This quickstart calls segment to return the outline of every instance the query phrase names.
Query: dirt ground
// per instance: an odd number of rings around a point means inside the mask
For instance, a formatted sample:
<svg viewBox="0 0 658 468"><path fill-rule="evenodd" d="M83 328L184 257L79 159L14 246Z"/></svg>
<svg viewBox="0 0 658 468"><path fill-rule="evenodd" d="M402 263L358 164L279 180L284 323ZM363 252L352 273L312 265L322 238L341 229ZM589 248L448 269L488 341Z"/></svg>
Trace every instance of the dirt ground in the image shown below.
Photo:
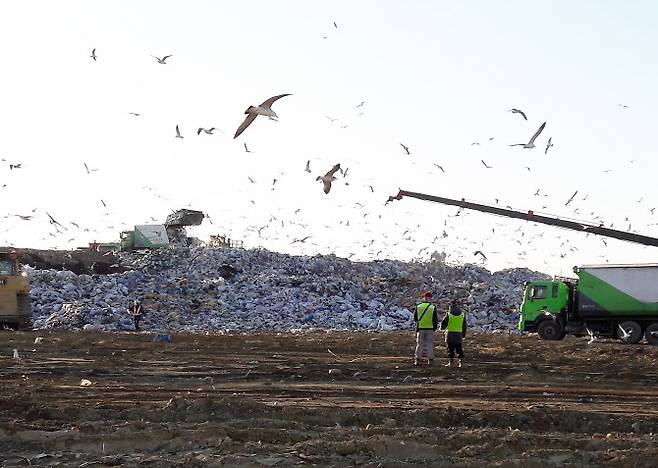
<svg viewBox="0 0 658 468"><path fill-rule="evenodd" d="M0 333L0 458L5 466L228 466L241 467L286 466L356 466L381 467L430 466L655 466L658 459L657 437L658 431L658 348L645 345L629 346L612 341L597 341L589 346L584 338L568 338L561 342L540 342L535 336L473 335L468 338L466 368L443 368L443 350L438 348L441 359L431 367L412 367L413 334L409 333L353 333L331 332L223 335L172 335L172 343L154 342L153 334L45 333ZM19 359L13 359L13 349L18 349Z"/></svg>

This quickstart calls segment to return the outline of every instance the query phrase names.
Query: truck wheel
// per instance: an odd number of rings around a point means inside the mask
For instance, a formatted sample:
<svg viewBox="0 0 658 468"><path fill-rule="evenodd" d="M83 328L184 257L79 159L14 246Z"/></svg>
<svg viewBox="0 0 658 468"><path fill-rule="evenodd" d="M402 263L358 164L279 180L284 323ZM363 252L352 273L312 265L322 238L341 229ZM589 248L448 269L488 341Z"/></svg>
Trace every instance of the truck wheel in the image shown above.
<svg viewBox="0 0 658 468"><path fill-rule="evenodd" d="M562 334L563 328L561 324L552 320L548 319L541 322L537 328L538 336L543 340L557 340L563 338Z"/></svg>
<svg viewBox="0 0 658 468"><path fill-rule="evenodd" d="M633 321L625 321L618 325L617 330L617 335L621 340L627 344L637 344L642 338L642 328L637 322Z"/></svg>
<svg viewBox="0 0 658 468"><path fill-rule="evenodd" d="M646 329L644 335L648 344L654 346L658 345L658 322L650 324Z"/></svg>

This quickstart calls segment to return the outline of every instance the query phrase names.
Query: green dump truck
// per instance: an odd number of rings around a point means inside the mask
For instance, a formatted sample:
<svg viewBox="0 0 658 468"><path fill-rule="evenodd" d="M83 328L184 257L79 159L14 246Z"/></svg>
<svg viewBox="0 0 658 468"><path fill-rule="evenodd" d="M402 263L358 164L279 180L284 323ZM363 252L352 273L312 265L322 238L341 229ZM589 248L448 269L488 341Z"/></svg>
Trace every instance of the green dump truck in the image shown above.
<svg viewBox="0 0 658 468"><path fill-rule="evenodd" d="M582 336L587 334L596 336L618 338L627 343L636 344L644 337L649 344L658 346L658 263L644 265L607 265L574 267L578 279L556 278L552 281L534 281L526 283L522 302L519 329L523 332L536 332L543 340L559 340L570 334Z"/></svg>

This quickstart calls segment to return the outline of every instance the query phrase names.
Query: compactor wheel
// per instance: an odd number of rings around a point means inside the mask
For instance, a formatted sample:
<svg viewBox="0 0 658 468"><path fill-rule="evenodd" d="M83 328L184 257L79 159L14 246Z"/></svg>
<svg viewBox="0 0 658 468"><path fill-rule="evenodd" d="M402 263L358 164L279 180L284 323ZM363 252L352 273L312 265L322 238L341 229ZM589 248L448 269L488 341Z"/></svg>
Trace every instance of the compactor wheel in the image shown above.
<svg viewBox="0 0 658 468"><path fill-rule="evenodd" d="M644 335L646 340L648 344L654 346L658 345L658 322L649 325L646 329Z"/></svg>
<svg viewBox="0 0 658 468"><path fill-rule="evenodd" d="M618 325L617 330L617 336L623 341L628 344L637 344L642 338L642 328L637 322L633 321L625 321Z"/></svg>

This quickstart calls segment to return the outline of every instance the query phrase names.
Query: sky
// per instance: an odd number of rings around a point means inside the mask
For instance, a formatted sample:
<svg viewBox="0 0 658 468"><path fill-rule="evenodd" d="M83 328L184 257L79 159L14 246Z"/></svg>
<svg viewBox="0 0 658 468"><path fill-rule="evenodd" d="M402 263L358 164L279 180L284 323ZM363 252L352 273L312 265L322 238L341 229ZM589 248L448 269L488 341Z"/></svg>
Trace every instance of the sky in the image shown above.
<svg viewBox="0 0 658 468"><path fill-rule="evenodd" d="M406 198L386 205L387 198L402 189L593 222L658 238L658 197L654 179L658 169L654 111L658 106L656 43L658 12L653 2L573 1L529 2L449 1L181 1L152 1L30 1L5 3L0 21L0 49L3 65L0 94L0 246L72 249L93 242L118 241L119 232L138 224L161 223L172 210L186 207L203 211L210 217L188 232L204 240L214 233L244 241L245 246L303 255L332 254L357 260L428 260L433 252L445 252L449 264L477 263L491 270L522 266L552 274L568 275L574 265L607 263L658 263L658 249L510 219ZM238 139L232 139L247 107L284 92L293 94L274 103L279 121L259 117ZM337 163L349 171L334 182L328 195L316 179ZM543 122L547 123L533 150L508 145L527 141ZM197 134L198 127L217 127L213 135ZM47 213L67 228L56 232ZM523 109L529 120L508 111L513 108ZM153 58L172 55L163 66ZM177 124L184 138L174 138ZM554 146L544 153L549 136Z"/></svg>

